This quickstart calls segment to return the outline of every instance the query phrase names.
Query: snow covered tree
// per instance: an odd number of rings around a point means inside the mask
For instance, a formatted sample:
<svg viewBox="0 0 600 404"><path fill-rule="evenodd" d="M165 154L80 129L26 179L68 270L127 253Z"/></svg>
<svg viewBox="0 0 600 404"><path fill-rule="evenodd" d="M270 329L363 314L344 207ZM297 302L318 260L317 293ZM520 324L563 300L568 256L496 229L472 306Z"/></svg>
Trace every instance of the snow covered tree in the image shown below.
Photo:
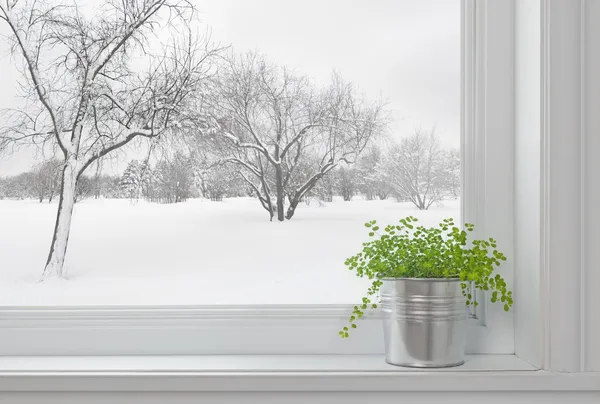
<svg viewBox="0 0 600 404"><path fill-rule="evenodd" d="M335 191L335 179L334 172L330 171L321 178L321 179L310 192L308 195L316 197L319 200L323 202L332 202Z"/></svg>
<svg viewBox="0 0 600 404"><path fill-rule="evenodd" d="M191 159L178 152L171 158L163 160L157 164L156 169L157 187L160 200L164 203L176 203L183 202L191 197L193 184L193 165Z"/></svg>
<svg viewBox="0 0 600 404"><path fill-rule="evenodd" d="M178 32L185 32L194 13L194 7L189 0L142 0L86 2L85 8L58 0L0 0L0 21L8 30L13 52L22 63L25 94L29 99L28 108L13 109L8 127L0 129L0 151L6 151L22 144L49 145L58 150L62 158L61 188L54 231L43 276L62 276L78 181L89 166L106 155L127 145L135 140L162 137L180 130L193 122L190 112L197 112L197 105L191 105L190 95L199 91L210 69L208 61L215 52L202 40L189 33L172 40L165 46L152 41L163 29L162 44L174 30L170 29L176 25Z"/></svg>
<svg viewBox="0 0 600 404"><path fill-rule="evenodd" d="M34 191L40 203L47 197L50 203L57 192L58 193L60 186L60 180L61 162L57 159L49 159L33 167L32 174L32 183L30 184Z"/></svg>
<svg viewBox="0 0 600 404"><path fill-rule="evenodd" d="M451 197L455 199L459 198L461 194L461 172L460 151L457 149L451 149L446 151L444 157L446 170L444 171L445 175L443 182L445 183L449 193Z"/></svg>
<svg viewBox="0 0 600 404"><path fill-rule="evenodd" d="M96 199L105 198L120 198L127 193L123 191L120 185L122 176L117 176L101 174L96 173L93 177L89 177L91 184L92 191L90 195Z"/></svg>
<svg viewBox="0 0 600 404"><path fill-rule="evenodd" d="M236 169L230 165L226 164L222 165L220 164L202 170L198 173L197 182L203 197L215 201L220 201L227 196L238 196L243 195L243 183L240 178Z"/></svg>
<svg viewBox="0 0 600 404"><path fill-rule="evenodd" d="M438 138L434 130L428 133L418 129L413 135L402 140L401 144L393 146L388 153L385 163L380 166L379 173L392 188L395 195L401 200L407 200L413 203L419 210L426 210L435 203L439 202L448 197L455 197L458 192L456 188L460 181L460 163L457 152L452 152L442 149Z"/></svg>
<svg viewBox="0 0 600 404"><path fill-rule="evenodd" d="M42 165L39 165L33 168L32 175L32 182L30 185L32 188L40 203L42 203L47 193L47 179L44 171L40 169Z"/></svg>
<svg viewBox="0 0 600 404"><path fill-rule="evenodd" d="M92 177L86 175L82 175L77 183L75 195L75 203L79 202L83 200L92 196L94 192L93 180Z"/></svg>
<svg viewBox="0 0 600 404"><path fill-rule="evenodd" d="M378 198L381 200L387 199L392 190L385 177L380 174L379 168L383 161L383 153L381 148L377 146L372 146L362 153L355 167L357 173L358 189L360 193L364 195L367 200L371 200Z"/></svg>
<svg viewBox="0 0 600 404"><path fill-rule="evenodd" d="M141 195L147 200L153 202L157 201L158 196L157 193L157 182L158 182L156 170L152 168L148 162L145 162L141 164L140 175Z"/></svg>
<svg viewBox="0 0 600 404"><path fill-rule="evenodd" d="M131 160L128 164L119 182L119 187L124 194L129 198L133 200L139 199L141 195L142 179L142 167L139 161L135 160Z"/></svg>
<svg viewBox="0 0 600 404"><path fill-rule="evenodd" d="M34 184L34 174L32 170L27 172L21 173L11 177L7 177L5 180L5 195L7 198L23 200L23 199L36 198L37 194L35 188L32 184Z"/></svg>
<svg viewBox="0 0 600 404"><path fill-rule="evenodd" d="M220 140L220 149L225 151L222 161L236 165L242 178L251 186L272 221L273 217L280 221L292 218L298 204L318 183L329 172L341 163L352 164L371 139L382 131L385 124L382 103L370 103L362 99L353 85L334 74L330 83L323 87L317 87L307 78L292 74L288 69L271 64L256 54L250 54L240 57L232 56L221 70L215 84L214 111L219 127L213 134L213 144ZM299 181L298 176L305 177L304 181ZM302 165L303 171L297 170Z"/></svg>
<svg viewBox="0 0 600 404"><path fill-rule="evenodd" d="M344 201L351 201L353 196L357 193L358 189L358 176L356 171L353 167L341 166L334 172L335 184L335 188L338 194L342 197Z"/></svg>

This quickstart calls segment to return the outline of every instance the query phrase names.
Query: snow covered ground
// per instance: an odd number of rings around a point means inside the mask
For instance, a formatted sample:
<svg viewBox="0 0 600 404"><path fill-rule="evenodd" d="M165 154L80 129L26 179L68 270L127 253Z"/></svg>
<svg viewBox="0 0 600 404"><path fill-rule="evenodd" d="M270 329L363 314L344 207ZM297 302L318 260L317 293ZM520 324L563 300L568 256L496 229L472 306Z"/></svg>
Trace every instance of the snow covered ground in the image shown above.
<svg viewBox="0 0 600 404"><path fill-rule="evenodd" d="M393 201L337 201L321 206L316 202L299 207L294 218L283 223L268 221L268 215L253 198L238 198L217 202L194 200L179 204L152 204L141 201L134 205L128 200L85 200L76 205L66 264L68 279L37 284L47 256L56 210L56 204L6 200L0 201L0 305L51 305L224 304L324 304L353 303L363 296L366 284L343 266L345 258L358 252L368 235L363 223L374 218L383 224L393 223L408 215L416 216L425 225L435 225L444 217L459 217L460 201L447 201L426 211L419 211L410 204Z"/></svg>

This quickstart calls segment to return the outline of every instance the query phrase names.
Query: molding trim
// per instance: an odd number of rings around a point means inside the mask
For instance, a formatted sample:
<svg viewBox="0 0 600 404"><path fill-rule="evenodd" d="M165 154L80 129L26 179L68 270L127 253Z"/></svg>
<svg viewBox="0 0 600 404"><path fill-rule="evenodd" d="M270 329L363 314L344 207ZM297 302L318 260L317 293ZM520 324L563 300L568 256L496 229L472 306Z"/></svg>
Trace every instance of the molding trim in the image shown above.
<svg viewBox="0 0 600 404"><path fill-rule="evenodd" d="M485 83L482 77L482 71L485 42L482 38L485 25L483 19L485 15L485 2L477 2L473 0L462 0L461 35L461 126L462 132L460 149L461 153L461 194L462 198L461 211L461 218L462 222L480 223L479 215L483 208L483 195L482 188L485 182L485 142L481 141L478 125L485 119L484 108L480 107L478 101L485 92ZM485 325L485 319L487 299L483 298L484 294L473 288L471 293L479 304L476 309L471 311L471 316L477 319L480 325Z"/></svg>
<svg viewBox="0 0 600 404"><path fill-rule="evenodd" d="M352 310L352 305L306 306L238 306L112 307L3 308L0 312L0 355L176 355L227 354L379 354L384 353L382 315L380 310L368 312L350 338L342 340L338 335L339 329L345 325ZM478 325L473 319L468 334L468 353L505 353L489 328Z"/></svg>
<svg viewBox="0 0 600 404"><path fill-rule="evenodd" d="M112 307L100 306L26 307L0 307L0 326L5 327L20 327L31 328L48 327L53 328L58 324L63 323L92 325L97 324L108 324L115 325L127 322L144 322L148 324L155 324L176 323L184 320L187 324L209 320L230 320L235 319L256 320L301 319L330 320L346 320L352 312L353 305L258 305L236 306L219 305L211 306L116 306ZM365 319L383 319L383 312L378 309L365 311Z"/></svg>
<svg viewBox="0 0 600 404"><path fill-rule="evenodd" d="M550 255L549 216L550 212L548 204L550 200L549 188L549 106L550 90L549 79L550 75L549 71L550 65L549 46L550 17L548 0L541 0L541 73L540 95L541 99L540 148L541 157L540 162L540 266L540 307L542 320L543 338L542 345L543 349L541 363L543 369L549 369L550 347L550 335L548 331L550 322L550 311L546 304L550 299L549 267Z"/></svg>
<svg viewBox="0 0 600 404"><path fill-rule="evenodd" d="M584 197L582 209L585 209L583 224L582 242L583 252L582 262L586 269L582 279L582 323L584 324L582 362L586 371L600 371L600 317L597 310L600 305L600 295L597 291L600 287L600 251L598 247L600 240L600 183L597 176L600 171L600 136L600 115L597 110L600 105L600 46L600 3L596 0L584 0L582 4L582 40L583 54L582 75L584 82L582 86L582 128L585 135L582 142L582 174Z"/></svg>
<svg viewBox="0 0 600 404"><path fill-rule="evenodd" d="M542 112L541 103L541 0L516 0L515 51L515 193L514 207L515 239L515 353L537 366L541 367L542 347L542 321L540 317L540 276L537 270L540 266L540 256L541 188L541 156L540 149L541 117Z"/></svg>
<svg viewBox="0 0 600 404"><path fill-rule="evenodd" d="M586 342L587 337L585 327L587 317L586 294L586 288L588 263L586 258L587 246L587 242L586 235L587 231L586 208L587 193L586 188L586 152L587 144L586 137L587 133L586 126L586 113L587 109L586 104L586 72L587 58L586 54L587 50L587 25L586 20L587 4L587 0L581 0L580 11L580 51L580 129L581 133L580 138L580 187L581 191L580 212L580 245L579 249L581 266L580 289L580 322L581 326L580 339L580 370L583 371L587 369L586 356Z"/></svg>
<svg viewBox="0 0 600 404"><path fill-rule="evenodd" d="M541 254L540 291L544 341L542 363L543 369L562 372L582 372L585 368L585 247L584 242L585 222L585 172L584 159L585 135L583 118L585 86L584 66L585 56L584 46L584 0L542 0L541 27L542 58L541 71Z"/></svg>
<svg viewBox="0 0 600 404"><path fill-rule="evenodd" d="M569 375L539 371L475 372L310 372L154 372L150 373L120 372L94 373L56 373L0 374L0 392L9 392L122 392L317 392L474 392L600 392L600 373L585 373Z"/></svg>
<svg viewBox="0 0 600 404"><path fill-rule="evenodd" d="M514 284L514 223L512 219L514 215L514 125L514 48L515 4L513 0L463 0L462 113L463 138L461 162L462 166L462 192L463 198L462 221L476 224L475 237L486 237L489 233L498 240L499 246L509 259L499 269L511 289ZM489 305L485 291L478 291L480 306L476 314L492 332L497 343L508 353L514 353L514 312L505 313L499 305Z"/></svg>

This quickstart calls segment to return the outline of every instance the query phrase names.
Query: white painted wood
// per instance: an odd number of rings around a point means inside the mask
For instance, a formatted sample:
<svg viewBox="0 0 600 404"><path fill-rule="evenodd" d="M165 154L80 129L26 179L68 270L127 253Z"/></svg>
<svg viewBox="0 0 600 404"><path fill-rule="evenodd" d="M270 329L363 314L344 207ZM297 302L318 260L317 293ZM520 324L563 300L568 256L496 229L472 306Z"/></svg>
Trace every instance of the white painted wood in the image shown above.
<svg viewBox="0 0 600 404"><path fill-rule="evenodd" d="M273 305L269 306L239 306L127 307L111 307L15 308L0 312L0 355L145 355L254 354L380 354L384 352L383 329L380 310L369 312L349 339L339 339L338 330L346 324L353 307L344 305L320 306ZM495 346L492 329L474 324L468 332L469 344L479 349L478 353L505 353Z"/></svg>
<svg viewBox="0 0 600 404"><path fill-rule="evenodd" d="M53 393L49 392L31 393L0 393L0 401L15 404L104 404L108 403L129 404L196 404L200 403L221 404L259 404L335 404L339 403L354 404L376 403L381 404L415 403L422 404L461 404L475 402L484 402L488 404L530 404L534 403L553 404L562 404L566 402L581 404L597 404L600 396L595 392L508 392L485 392L293 392L186 392L164 393L160 392L82 393Z"/></svg>
<svg viewBox="0 0 600 404"><path fill-rule="evenodd" d="M596 371L600 369L600 317L596 314L600 303L597 291L600 287L600 187L596 177L600 171L600 146L599 129L600 84L597 73L600 68L600 2L593 0L541 0L538 19L538 1L517 0L516 62L517 76L515 107L516 113L516 162L515 199L517 279L515 339L517 355L544 369L562 372ZM534 50L537 40L541 52ZM539 252L539 266L535 256ZM535 120L539 117L539 130ZM540 316L542 321L541 333L539 321Z"/></svg>
<svg viewBox="0 0 600 404"><path fill-rule="evenodd" d="M584 269L581 250L582 246L583 201L582 174L582 124L581 120L582 80L582 61L581 42L582 16L581 1L543 0L542 5L542 60L541 71L542 79L541 178L542 212L541 219L541 289L544 336L544 354L541 362L544 369L566 372L578 372L583 370L583 324L581 313L585 309L582 305L584 293L582 286Z"/></svg>
<svg viewBox="0 0 600 404"><path fill-rule="evenodd" d="M176 372L135 372L41 373L4 373L0 375L0 392L108 392L166 392L199 392L249 392L258 391L281 392L289 391L370 392L454 392L501 391L539 392L543 391L562 392L567 391L600 393L600 375L596 373L565 374L541 371L435 372L369 372Z"/></svg>
<svg viewBox="0 0 600 404"><path fill-rule="evenodd" d="M513 278L514 216L514 53L514 2L503 0L478 0L464 3L474 8L464 10L474 14L474 24L465 26L463 33L465 48L463 60L463 152L462 156L463 188L463 202L462 221L476 224L474 236L484 238L492 237L497 239L499 247L509 259L499 269L510 289L514 288ZM514 313L505 313L501 305L488 304L488 298L483 291L478 291L478 299L482 304L482 308L477 314L483 318L487 331L479 333L484 336L470 341L469 349L473 352L487 352L493 347L496 352L514 353Z"/></svg>
<svg viewBox="0 0 600 404"><path fill-rule="evenodd" d="M515 290L514 294L515 326L515 354L541 368L542 346L540 342L542 335L542 328L540 316L541 306L539 290L540 280L540 222L541 214L540 191L540 146L541 100L540 93L541 71L541 0L517 0L515 18L515 185L515 209L514 213L515 233Z"/></svg>
<svg viewBox="0 0 600 404"><path fill-rule="evenodd" d="M466 357L465 364L457 367L426 370L389 365L385 361L385 355L204 355L190 356L163 355L165 356L50 356L34 357L28 356L0 357L0 375L10 373L71 373L75 372L90 373L120 372L137 373L155 372L166 373L197 372L227 372L232 373L247 372L251 373L266 372L272 373L281 372L401 372L465 372L482 371L486 372L517 371L533 371L537 369L514 355L470 355Z"/></svg>
<svg viewBox="0 0 600 404"><path fill-rule="evenodd" d="M461 32L461 128L462 132L461 141L461 219L463 223L470 221L478 224L478 213L484 209L481 190L485 181L484 171L477 168L485 165L483 142L481 142L477 124L483 114L483 108L479 108L478 99L484 91L484 81L481 74L484 61L484 54L485 42L480 32L485 28L483 16L485 16L483 3L472 0L462 0ZM475 288L472 292L475 299L479 304L477 308L471 308L471 316L475 316L478 324L485 325L485 317L487 301Z"/></svg>
<svg viewBox="0 0 600 404"><path fill-rule="evenodd" d="M579 404L597 403L600 396L600 373L564 374L538 371L513 355L471 356L464 366L450 369L420 370L396 367L384 364L382 355L345 355L302 356L245 356L87 357L74 357L0 358L0 402L57 404L114 402L123 404L180 403L314 403L396 403L400 402L437 403L461 403L483 400L487 403L562 403L570 400Z"/></svg>
<svg viewBox="0 0 600 404"><path fill-rule="evenodd" d="M585 0L583 8L583 22L582 27L584 31L583 49L585 50L583 72L585 81L583 98L584 106L582 115L585 137L582 143L583 155L583 180L584 193L583 208L584 214L583 227L583 263L586 270L582 279L584 290L582 296L582 320L584 324L583 355L583 366L586 371L600 371L600 233L600 155L600 0Z"/></svg>

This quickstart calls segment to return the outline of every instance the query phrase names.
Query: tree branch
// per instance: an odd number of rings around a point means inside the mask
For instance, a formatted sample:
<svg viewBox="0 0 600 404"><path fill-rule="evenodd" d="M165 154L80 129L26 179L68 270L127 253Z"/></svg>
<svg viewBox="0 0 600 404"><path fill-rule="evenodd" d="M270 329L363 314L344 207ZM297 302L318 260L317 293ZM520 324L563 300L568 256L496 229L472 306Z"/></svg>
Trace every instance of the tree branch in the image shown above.
<svg viewBox="0 0 600 404"><path fill-rule="evenodd" d="M158 136L150 130L140 129L134 130L121 140L114 143L109 146L102 149L96 153L95 153L85 161L82 167L78 170L77 177L80 177L87 168L95 161L111 152L120 148L124 146L130 142L137 137L155 138L154 137Z"/></svg>
<svg viewBox="0 0 600 404"><path fill-rule="evenodd" d="M35 91L40 101L49 114L51 118L57 143L65 155L69 152L73 152L73 146L67 139L63 138L62 133L64 133L61 129L58 124L56 113L49 100L46 95L46 91L43 87L37 66L34 62L35 58L24 38L22 36L16 22L12 19L13 14L12 11L17 2L15 0L11 5L7 0L6 6L0 5L0 10L4 15L4 19L8 24L16 39L22 54L26 62L29 73L33 82Z"/></svg>

